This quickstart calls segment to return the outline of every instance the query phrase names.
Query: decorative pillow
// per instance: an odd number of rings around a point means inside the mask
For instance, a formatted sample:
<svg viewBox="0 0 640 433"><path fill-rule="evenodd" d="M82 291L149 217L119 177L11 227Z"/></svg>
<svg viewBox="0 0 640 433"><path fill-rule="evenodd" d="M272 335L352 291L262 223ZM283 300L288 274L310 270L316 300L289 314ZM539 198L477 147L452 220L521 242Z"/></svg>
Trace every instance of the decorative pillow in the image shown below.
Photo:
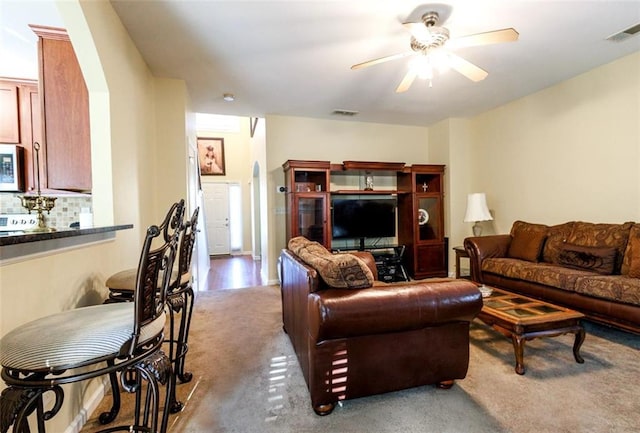
<svg viewBox="0 0 640 433"><path fill-rule="evenodd" d="M615 247L618 252L614 269L614 273L620 273L622 260L629 237L630 230L634 223L628 222L622 224L600 223L592 223L576 221L572 230L571 234L567 240L568 244L598 247Z"/></svg>
<svg viewBox="0 0 640 433"><path fill-rule="evenodd" d="M294 237L289 240L288 245L288 249L290 250L297 255L300 250L301 249L313 242L302 236L297 236L299 237Z"/></svg>
<svg viewBox="0 0 640 433"><path fill-rule="evenodd" d="M516 221L513 225L511 232L512 239L507 254L508 257L534 262L538 262L547 233L547 226L539 224L531 224L520 221Z"/></svg>
<svg viewBox="0 0 640 433"><path fill-rule="evenodd" d="M288 246L290 250L296 254L299 258L310 266L317 270L321 277L328 286L336 288L367 288L372 286L374 282L374 278L370 269L363 260L351 254L332 254L323 246L317 242L309 240L303 237L297 237L290 240Z"/></svg>
<svg viewBox="0 0 640 433"><path fill-rule="evenodd" d="M640 237L634 237L630 239L630 248L631 258L630 262L628 276L634 278L640 278Z"/></svg>
<svg viewBox="0 0 640 433"><path fill-rule="evenodd" d="M544 262L558 264L558 257L562 249L571 233L574 223L572 222L566 222L566 223L550 226L548 230L547 237L543 248L542 259Z"/></svg>
<svg viewBox="0 0 640 433"><path fill-rule="evenodd" d="M559 264L573 269L586 270L590 270L605 275L609 275L613 273L615 268L617 253L616 247L592 247L568 244L561 250L559 257Z"/></svg>
<svg viewBox="0 0 640 433"><path fill-rule="evenodd" d="M541 232L548 232L549 227L543 224L537 224L525 222L525 221L518 220L513 223L510 234L513 236L518 232L526 231L529 232L534 232L538 233Z"/></svg>
<svg viewBox="0 0 640 433"><path fill-rule="evenodd" d="M629 237L622 261L621 272L619 272L623 275L628 275L630 271L631 262L633 254L635 254L636 258L640 258L640 247L636 248L636 250L632 252L631 250L634 237L640 239L640 223L635 223L631 228L629 233Z"/></svg>

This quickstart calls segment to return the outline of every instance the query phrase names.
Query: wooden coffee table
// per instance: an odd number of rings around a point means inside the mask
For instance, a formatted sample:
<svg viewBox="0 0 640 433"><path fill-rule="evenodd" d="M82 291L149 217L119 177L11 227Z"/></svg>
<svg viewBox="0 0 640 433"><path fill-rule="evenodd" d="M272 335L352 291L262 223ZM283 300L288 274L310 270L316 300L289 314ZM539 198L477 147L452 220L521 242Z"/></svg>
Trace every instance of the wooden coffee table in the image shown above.
<svg viewBox="0 0 640 433"><path fill-rule="evenodd" d="M524 345L525 341L541 337L552 337L570 333L576 334L572 352L577 363L584 363L583 359L578 352L585 338L585 332L580 320L585 317L582 313L566 308L492 287L493 291L489 297L483 298L483 307L478 318L512 340L514 348L516 361L515 372L521 375L525 373L524 360Z"/></svg>

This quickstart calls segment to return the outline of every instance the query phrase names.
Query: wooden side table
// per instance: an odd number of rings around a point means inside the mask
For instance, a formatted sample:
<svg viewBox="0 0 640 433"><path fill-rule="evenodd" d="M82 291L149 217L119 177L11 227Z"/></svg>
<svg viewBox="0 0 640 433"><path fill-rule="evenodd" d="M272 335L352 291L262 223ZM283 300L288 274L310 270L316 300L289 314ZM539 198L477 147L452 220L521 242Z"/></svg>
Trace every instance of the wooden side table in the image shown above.
<svg viewBox="0 0 640 433"><path fill-rule="evenodd" d="M463 246L457 246L453 248L456 256L455 271L455 278L471 279L471 275L461 275L460 260L462 258L469 258L468 254Z"/></svg>

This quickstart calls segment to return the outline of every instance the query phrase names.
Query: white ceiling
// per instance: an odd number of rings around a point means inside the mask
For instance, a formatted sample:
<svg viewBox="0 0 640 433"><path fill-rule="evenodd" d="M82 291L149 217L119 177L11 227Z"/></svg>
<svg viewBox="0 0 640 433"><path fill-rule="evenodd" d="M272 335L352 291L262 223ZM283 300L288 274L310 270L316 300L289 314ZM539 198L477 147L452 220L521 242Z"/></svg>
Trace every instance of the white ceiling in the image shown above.
<svg viewBox="0 0 640 433"><path fill-rule="evenodd" d="M247 116L284 115L335 119L334 109L360 111L352 120L413 125L428 125L449 117L467 117L535 92L631 53L640 50L640 34L621 42L609 42L605 38L640 22L640 0L613 1L605 0L522 1L518 0L468 1L453 0L439 4L402 0L324 0L255 1L179 0L110 0L113 6L155 76L184 79L187 83L194 110L199 112ZM453 70L435 77L431 88L422 80L417 80L407 92L398 95L394 90L405 75L409 57L358 70L350 70L351 65L375 58L409 50L410 35L400 23L418 20L423 13L434 9L444 16L452 37L512 27L521 34L517 42L458 49L455 53L490 72L486 80L474 83ZM233 93L237 99L231 103L222 101L223 93Z"/></svg>
<svg viewBox="0 0 640 433"><path fill-rule="evenodd" d="M27 24L36 24L57 27L64 27L62 20L55 5L52 0L0 0L0 21L1 25L0 40L0 77L38 79L37 46L37 37Z"/></svg>

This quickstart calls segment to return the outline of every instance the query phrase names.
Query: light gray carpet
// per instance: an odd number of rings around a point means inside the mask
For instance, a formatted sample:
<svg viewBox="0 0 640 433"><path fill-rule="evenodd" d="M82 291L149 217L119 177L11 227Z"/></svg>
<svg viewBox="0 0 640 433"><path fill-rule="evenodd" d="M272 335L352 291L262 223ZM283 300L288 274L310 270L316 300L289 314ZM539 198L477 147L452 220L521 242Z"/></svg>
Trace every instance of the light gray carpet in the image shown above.
<svg viewBox="0 0 640 433"><path fill-rule="evenodd" d="M311 409L306 385L287 336L282 330L279 287L267 286L244 289L199 293L192 326L187 366L195 375L191 383L178 385L179 398L187 403L184 412L171 416L170 432L222 432L226 433L279 432L375 433L384 432L537 432L637 432L640 425L640 337L586 322L587 336L581 351L586 363L576 364L572 353L573 335L528 341L525 348L526 376L515 374L513 348L509 340L479 322L473 322L471 333L471 357L468 375L447 391L430 386L348 401L327 417L317 417ZM93 431L91 422L82 432Z"/></svg>

